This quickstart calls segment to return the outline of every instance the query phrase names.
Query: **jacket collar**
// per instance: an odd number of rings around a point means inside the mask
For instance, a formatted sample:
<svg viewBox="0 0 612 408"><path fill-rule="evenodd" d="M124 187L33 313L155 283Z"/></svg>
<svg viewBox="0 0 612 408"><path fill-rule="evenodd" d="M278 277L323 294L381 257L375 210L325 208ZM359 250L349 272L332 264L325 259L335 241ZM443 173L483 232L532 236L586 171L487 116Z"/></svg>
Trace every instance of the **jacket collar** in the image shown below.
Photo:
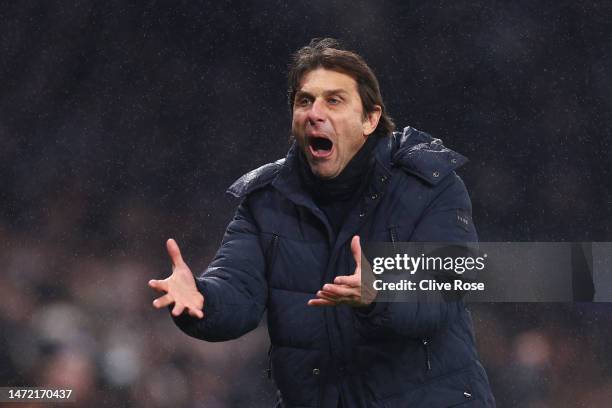
<svg viewBox="0 0 612 408"><path fill-rule="evenodd" d="M283 164L271 185L288 198L297 204L305 206L309 208L316 207L309 193L302 188L302 184L297 166L300 165L298 156L299 152L299 146L294 142L290 148ZM391 154L394 144L392 138L386 137L378 141L373 153L376 157L373 184L380 187L376 179L385 176L385 183L391 173Z"/></svg>
<svg viewBox="0 0 612 408"><path fill-rule="evenodd" d="M290 148L283 164L278 174L271 183L271 185L290 200L299 205L305 206L309 208L316 207L310 195L302 188L302 184L300 178L298 166L300 165L299 160L299 147L295 141Z"/></svg>
<svg viewBox="0 0 612 408"><path fill-rule="evenodd" d="M381 171L390 175L391 167L399 167L408 173L415 175L431 185L435 185L456 169L468 161L464 156L443 146L442 141L411 127L405 127L402 132L395 132L390 137L381 138L375 150L377 167L381 167ZM278 190L294 200L303 204L308 201L304 196L298 176L295 168L298 151L295 142L290 148L286 158L267 164L244 175L231 185L227 192L238 198L242 198L250 193L271 183Z"/></svg>

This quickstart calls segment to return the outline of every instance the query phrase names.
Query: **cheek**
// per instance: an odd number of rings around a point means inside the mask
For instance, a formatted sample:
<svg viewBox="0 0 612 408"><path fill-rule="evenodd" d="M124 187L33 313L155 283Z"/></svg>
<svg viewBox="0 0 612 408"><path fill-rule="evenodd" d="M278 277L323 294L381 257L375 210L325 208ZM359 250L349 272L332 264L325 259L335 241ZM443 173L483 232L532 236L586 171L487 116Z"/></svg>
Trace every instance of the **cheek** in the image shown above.
<svg viewBox="0 0 612 408"><path fill-rule="evenodd" d="M292 117L292 128L296 131L302 131L306 119L306 115L302 113L296 112L295 111Z"/></svg>
<svg viewBox="0 0 612 408"><path fill-rule="evenodd" d="M350 119L344 122L343 131L343 137L340 138L340 144L344 151L351 154L356 152L362 145L364 140L363 137L363 129L362 122L353 114Z"/></svg>
<svg viewBox="0 0 612 408"><path fill-rule="evenodd" d="M300 117L300 115L294 114L292 118L292 131L293 135L297 137L298 136L302 133L302 129L303 127L301 125L302 121Z"/></svg>

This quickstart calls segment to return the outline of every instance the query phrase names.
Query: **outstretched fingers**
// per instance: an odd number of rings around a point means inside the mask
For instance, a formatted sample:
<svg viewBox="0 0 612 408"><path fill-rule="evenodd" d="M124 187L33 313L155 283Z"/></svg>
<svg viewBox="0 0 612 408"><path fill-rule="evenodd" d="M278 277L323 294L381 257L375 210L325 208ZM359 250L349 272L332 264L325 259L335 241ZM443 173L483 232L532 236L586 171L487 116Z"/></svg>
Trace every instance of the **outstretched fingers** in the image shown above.
<svg viewBox="0 0 612 408"><path fill-rule="evenodd" d="M174 303L174 299L169 293L165 295L158 298L153 301L153 306L158 309L166 307L171 304Z"/></svg>
<svg viewBox="0 0 612 408"><path fill-rule="evenodd" d="M173 308L172 309L171 313L174 317L178 317L179 316L184 312L185 308L185 306L177 302L178 303L175 303Z"/></svg>
<svg viewBox="0 0 612 408"><path fill-rule="evenodd" d="M159 292L168 292L168 284L167 280L155 280L151 279L153 280L149 280L148 285L153 289Z"/></svg>
<svg viewBox="0 0 612 408"><path fill-rule="evenodd" d="M186 312L191 316L201 319L204 317L204 297L198 290L193 276L189 268L184 262L178 245L174 239L168 239L166 243L167 251L173 263L173 271L170 277L163 280L150 279L148 284L151 288L163 294L152 302L153 306L158 309L166 307L171 307L171 313L175 318Z"/></svg>
<svg viewBox="0 0 612 408"><path fill-rule="evenodd" d="M196 306L192 306L184 305L181 303L175 303L172 309L171 313L174 317L178 317L186 311L188 315L201 319L205 316L202 310L197 308Z"/></svg>
<svg viewBox="0 0 612 408"><path fill-rule="evenodd" d="M202 319L204 316L204 314L202 310L195 308L188 308L188 314L193 317L195 317L199 319Z"/></svg>
<svg viewBox="0 0 612 408"><path fill-rule="evenodd" d="M351 251L356 265L355 274L347 276L337 276L332 283L325 284L322 289L316 293L317 298L308 301L308 306L333 306L341 304L357 305L362 303L361 298L361 257L362 255L359 236L355 235L352 239L350 245Z"/></svg>
<svg viewBox="0 0 612 408"><path fill-rule="evenodd" d="M334 280L334 284L339 285L343 285L351 287L358 287L360 284L360 277L357 273L353 275L347 276L337 276Z"/></svg>
<svg viewBox="0 0 612 408"><path fill-rule="evenodd" d="M327 284L323 286L323 291L327 297L332 297L336 298L339 297L343 297L347 298L350 297L355 296L356 293L355 288L342 285L331 284Z"/></svg>
<svg viewBox="0 0 612 408"><path fill-rule="evenodd" d="M168 238L166 245L168 254L170 257L174 266L176 266L184 264L184 262L178 245L174 239L170 238L169 240Z"/></svg>
<svg viewBox="0 0 612 408"><path fill-rule="evenodd" d="M356 235L352 238L350 247L356 264L356 269L359 270L361 269L361 252L360 239L358 235Z"/></svg>
<svg viewBox="0 0 612 408"><path fill-rule="evenodd" d="M311 299L307 302L308 306L317 306L315 307L324 306L334 306L338 303L329 300L323 299Z"/></svg>

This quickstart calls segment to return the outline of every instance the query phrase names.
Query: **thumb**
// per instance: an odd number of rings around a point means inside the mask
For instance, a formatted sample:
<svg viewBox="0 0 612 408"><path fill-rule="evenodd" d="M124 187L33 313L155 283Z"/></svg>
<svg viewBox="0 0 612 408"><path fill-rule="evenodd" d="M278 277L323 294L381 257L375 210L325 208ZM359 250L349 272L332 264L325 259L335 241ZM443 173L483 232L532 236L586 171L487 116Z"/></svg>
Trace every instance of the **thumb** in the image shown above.
<svg viewBox="0 0 612 408"><path fill-rule="evenodd" d="M352 238L351 243L351 251L353 255L356 265L357 269L361 269L361 252L360 239L358 235L356 235Z"/></svg>
<svg viewBox="0 0 612 408"><path fill-rule="evenodd" d="M180 264L184 263L182 257L180 250L178 246L178 245L174 239L170 238L168 240L166 244L167 248L167 251L171 259L174 266L180 265Z"/></svg>

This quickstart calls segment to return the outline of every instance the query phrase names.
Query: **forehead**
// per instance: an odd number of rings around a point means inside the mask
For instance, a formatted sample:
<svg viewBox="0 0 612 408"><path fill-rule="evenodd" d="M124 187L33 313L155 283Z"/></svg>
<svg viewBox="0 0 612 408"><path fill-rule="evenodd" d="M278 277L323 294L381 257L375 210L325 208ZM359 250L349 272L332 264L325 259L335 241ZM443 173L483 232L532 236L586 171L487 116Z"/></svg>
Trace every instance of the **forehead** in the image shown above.
<svg viewBox="0 0 612 408"><path fill-rule="evenodd" d="M305 92L316 94L330 90L336 90L340 89L350 93L357 93L357 82L349 75L336 71L323 68L318 68L305 73L300 82L299 90Z"/></svg>

